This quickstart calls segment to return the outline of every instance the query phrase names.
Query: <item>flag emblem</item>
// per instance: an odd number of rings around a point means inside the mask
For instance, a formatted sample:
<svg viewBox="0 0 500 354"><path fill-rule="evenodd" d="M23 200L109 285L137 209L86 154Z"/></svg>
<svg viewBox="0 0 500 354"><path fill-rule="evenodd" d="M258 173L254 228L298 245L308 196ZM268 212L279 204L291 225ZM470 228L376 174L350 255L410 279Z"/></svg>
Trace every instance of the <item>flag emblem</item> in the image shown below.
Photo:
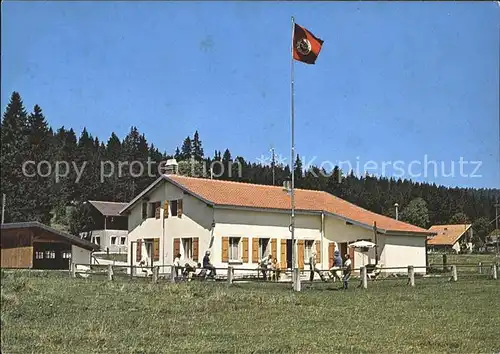
<svg viewBox="0 0 500 354"><path fill-rule="evenodd" d="M293 57L295 60L303 62L309 64L314 64L322 48L324 41L318 38L305 28L295 24L294 28L293 43Z"/></svg>
<svg viewBox="0 0 500 354"><path fill-rule="evenodd" d="M311 43L305 38L303 38L296 43L296 48L299 53L305 56L307 56L311 51Z"/></svg>

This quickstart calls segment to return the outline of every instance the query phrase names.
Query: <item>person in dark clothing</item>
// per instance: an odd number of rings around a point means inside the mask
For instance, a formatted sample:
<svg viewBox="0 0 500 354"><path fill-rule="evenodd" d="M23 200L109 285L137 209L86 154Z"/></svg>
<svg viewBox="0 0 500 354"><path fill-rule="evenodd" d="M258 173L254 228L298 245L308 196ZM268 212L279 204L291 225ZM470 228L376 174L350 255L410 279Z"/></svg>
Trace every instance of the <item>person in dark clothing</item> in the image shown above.
<svg viewBox="0 0 500 354"><path fill-rule="evenodd" d="M216 276L216 270L214 266L210 263L210 251L206 251L205 255L203 259L203 268L207 270L210 270L210 276Z"/></svg>

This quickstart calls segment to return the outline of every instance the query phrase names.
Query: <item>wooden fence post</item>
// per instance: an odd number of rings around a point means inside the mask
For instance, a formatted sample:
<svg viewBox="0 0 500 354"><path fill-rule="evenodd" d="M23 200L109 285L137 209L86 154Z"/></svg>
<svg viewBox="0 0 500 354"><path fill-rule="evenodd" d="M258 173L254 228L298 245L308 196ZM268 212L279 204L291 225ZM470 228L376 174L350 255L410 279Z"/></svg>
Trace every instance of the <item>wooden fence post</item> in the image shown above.
<svg viewBox="0 0 500 354"><path fill-rule="evenodd" d="M112 264L108 264L108 271L107 269L108 279L109 281L113 281L113 268Z"/></svg>
<svg viewBox="0 0 500 354"><path fill-rule="evenodd" d="M494 263L492 266L492 275L494 280L497 280L498 278L497 268L497 264Z"/></svg>
<svg viewBox="0 0 500 354"><path fill-rule="evenodd" d="M293 279L295 280L294 283L294 291L300 292L301 290L301 284L299 272L299 268L294 268L293 271Z"/></svg>
<svg viewBox="0 0 500 354"><path fill-rule="evenodd" d="M478 267L479 274L482 274L482 262L479 262Z"/></svg>
<svg viewBox="0 0 500 354"><path fill-rule="evenodd" d="M177 274L176 273L177 271L175 266L173 265L171 266L170 281L173 283L175 283Z"/></svg>
<svg viewBox="0 0 500 354"><path fill-rule="evenodd" d="M365 266L363 266L360 268L361 284L361 285L363 289L367 289L367 283L368 285L367 278L367 270Z"/></svg>
<svg viewBox="0 0 500 354"><path fill-rule="evenodd" d="M233 266L228 266L227 272L227 276L228 284L230 284L230 286L233 282L234 270Z"/></svg>
<svg viewBox="0 0 500 354"><path fill-rule="evenodd" d="M414 287L415 285L415 277L414 266L410 265L408 267L408 273L409 279L408 281L410 286Z"/></svg>
<svg viewBox="0 0 500 354"><path fill-rule="evenodd" d="M153 268L152 281L155 285L158 281L159 275L159 266L154 266Z"/></svg>
<svg viewBox="0 0 500 354"><path fill-rule="evenodd" d="M457 267L456 265L452 265L452 279L455 283L456 282L458 278L457 273Z"/></svg>

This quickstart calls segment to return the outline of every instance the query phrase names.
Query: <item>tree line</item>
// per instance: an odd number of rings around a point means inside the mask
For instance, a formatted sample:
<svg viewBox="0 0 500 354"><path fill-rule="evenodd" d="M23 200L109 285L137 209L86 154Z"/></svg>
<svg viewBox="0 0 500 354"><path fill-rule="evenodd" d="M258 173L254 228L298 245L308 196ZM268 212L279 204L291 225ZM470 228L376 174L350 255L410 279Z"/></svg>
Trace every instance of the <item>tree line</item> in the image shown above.
<svg viewBox="0 0 500 354"><path fill-rule="evenodd" d="M290 166L277 163L266 164L247 161L242 156L233 156L227 147L223 153L217 149L211 157L205 154L198 132L186 138L173 154L162 152L135 127L121 140L113 131L107 141L101 141L85 129L78 135L72 128L63 126L55 130L49 125L40 106L35 105L29 114L19 93L13 92L3 114L1 125L1 193L6 194L5 222L38 221L67 228L70 232L77 233L89 222L81 204L88 200L118 201L127 202L131 200L157 178L158 174L141 173L141 164L134 164L118 171L110 165L103 165L103 161L140 161L145 166L151 161L157 164L172 158L178 159L180 173L209 178L210 172L203 174L203 166L213 166L213 178L269 185L273 184L273 169L276 186L290 178ZM478 240L483 240L494 224L495 210L493 206L500 196L500 189L452 188L403 179L369 176L357 176L351 171L343 171L336 167L330 172L313 165L305 172L299 154L294 164L297 188L322 190L377 213L395 218L395 203L399 203L400 219L425 228L435 224L473 222ZM64 166L64 171L54 171L54 161L66 161L75 165ZM49 161L51 164L37 165L33 164L22 166L27 161ZM85 164L84 173L79 174L79 169ZM58 173L64 177L56 179ZM107 178L101 180L103 172Z"/></svg>

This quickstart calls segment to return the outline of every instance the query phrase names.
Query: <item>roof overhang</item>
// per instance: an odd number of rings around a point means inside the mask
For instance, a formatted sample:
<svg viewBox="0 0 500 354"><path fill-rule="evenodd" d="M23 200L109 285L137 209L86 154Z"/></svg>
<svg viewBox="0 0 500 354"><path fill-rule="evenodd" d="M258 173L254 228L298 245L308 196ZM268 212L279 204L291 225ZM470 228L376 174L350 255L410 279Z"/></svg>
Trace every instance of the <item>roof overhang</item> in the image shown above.
<svg viewBox="0 0 500 354"><path fill-rule="evenodd" d="M290 213L290 209L264 208L216 204L209 200L208 200L193 192L167 175L164 174L159 177L149 186L137 196L124 208L119 212L122 214L130 210L130 208L154 189L164 180L165 180L182 190L186 193L200 200L210 206L218 209L255 211L281 213ZM300 215L320 215L322 214L336 218L368 230L373 230L374 225L369 225L343 216L338 214L332 213L322 210L307 210L295 209L295 212ZM436 233L428 232L413 232L409 231L387 230L377 227L377 233L382 234L394 235L425 236L433 235Z"/></svg>
<svg viewBox="0 0 500 354"><path fill-rule="evenodd" d="M31 228L38 228L46 231L68 240L72 244L91 251L100 249L99 246L88 241L80 238L76 236L60 231L36 221L26 222L11 223L1 224L0 230L18 229Z"/></svg>

